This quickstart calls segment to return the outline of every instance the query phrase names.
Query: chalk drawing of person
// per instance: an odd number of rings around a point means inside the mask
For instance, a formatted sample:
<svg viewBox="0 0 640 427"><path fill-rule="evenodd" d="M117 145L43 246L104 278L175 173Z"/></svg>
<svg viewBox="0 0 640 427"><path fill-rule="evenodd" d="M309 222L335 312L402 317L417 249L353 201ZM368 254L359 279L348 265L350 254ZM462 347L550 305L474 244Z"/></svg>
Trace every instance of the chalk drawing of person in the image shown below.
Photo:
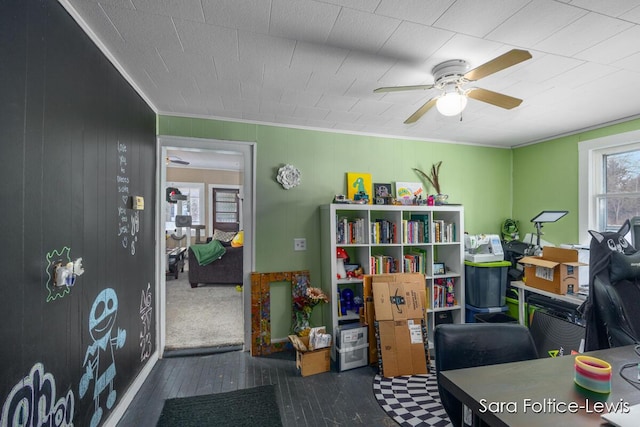
<svg viewBox="0 0 640 427"><path fill-rule="evenodd" d="M103 413L100 398L103 392L108 388L108 393L106 401L106 407L111 410L116 400L116 392L113 387L113 383L116 373L114 350L124 347L126 339L126 331L118 328L116 336L112 336L112 331L115 324L118 305L117 295L112 288L107 288L100 292L94 301L89 317L89 329L93 342L87 349L83 364L85 371L81 378L79 386L79 394L81 398L85 396L92 379L94 383L94 390L93 395L95 410L91 420L91 427L95 427L100 423Z"/></svg>

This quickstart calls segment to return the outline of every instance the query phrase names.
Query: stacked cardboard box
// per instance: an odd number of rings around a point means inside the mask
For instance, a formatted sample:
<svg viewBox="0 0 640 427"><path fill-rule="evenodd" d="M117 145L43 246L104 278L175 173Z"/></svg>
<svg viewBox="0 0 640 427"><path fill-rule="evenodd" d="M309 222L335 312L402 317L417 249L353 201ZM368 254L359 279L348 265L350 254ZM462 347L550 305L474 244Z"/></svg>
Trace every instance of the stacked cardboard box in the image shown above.
<svg viewBox="0 0 640 427"><path fill-rule="evenodd" d="M386 275L378 277L373 276L372 283L372 288L375 317L378 333L378 349L379 363L382 375L388 377L429 373L427 364L428 358L424 335L424 310L426 299L426 288L425 277L421 274L402 274Z"/></svg>
<svg viewBox="0 0 640 427"><path fill-rule="evenodd" d="M588 265L578 261L578 250L552 247L543 247L542 256L530 256L521 258L518 262L525 266L524 280L527 285L550 292L566 295L569 290L573 293L578 293L579 287L579 266Z"/></svg>

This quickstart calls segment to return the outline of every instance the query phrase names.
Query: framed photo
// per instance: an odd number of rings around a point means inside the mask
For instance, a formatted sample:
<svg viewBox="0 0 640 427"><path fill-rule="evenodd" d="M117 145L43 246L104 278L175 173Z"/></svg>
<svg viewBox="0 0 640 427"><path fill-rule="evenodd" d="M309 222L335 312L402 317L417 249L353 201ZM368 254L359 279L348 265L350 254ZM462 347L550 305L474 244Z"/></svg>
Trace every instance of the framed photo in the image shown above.
<svg viewBox="0 0 640 427"><path fill-rule="evenodd" d="M434 263L433 266L433 274L436 275L444 275L446 272L445 264L443 263Z"/></svg>
<svg viewBox="0 0 640 427"><path fill-rule="evenodd" d="M393 196L391 183L373 183L374 195L374 204L391 204L391 200Z"/></svg>
<svg viewBox="0 0 640 427"><path fill-rule="evenodd" d="M406 205L410 205L417 204L418 199L426 199L426 194L423 188L422 183L418 182L396 182L396 198L401 204Z"/></svg>
<svg viewBox="0 0 640 427"><path fill-rule="evenodd" d="M352 200L366 200L366 203L371 204L373 203L372 186L372 181L371 174L367 173L347 172L347 197Z"/></svg>

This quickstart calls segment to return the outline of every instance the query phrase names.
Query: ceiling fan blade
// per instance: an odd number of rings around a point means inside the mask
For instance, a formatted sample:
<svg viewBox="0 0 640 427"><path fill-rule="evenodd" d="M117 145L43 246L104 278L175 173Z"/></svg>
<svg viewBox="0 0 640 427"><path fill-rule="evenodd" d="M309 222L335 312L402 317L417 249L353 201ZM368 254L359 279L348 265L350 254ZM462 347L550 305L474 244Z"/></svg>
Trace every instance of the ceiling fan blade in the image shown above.
<svg viewBox="0 0 640 427"><path fill-rule="evenodd" d="M373 92L376 93L392 92L399 91L422 90L428 90L434 87L433 83L428 85L419 85L403 86L381 87L374 90Z"/></svg>
<svg viewBox="0 0 640 427"><path fill-rule="evenodd" d="M502 108L509 109L514 108L518 106L522 103L522 99L517 98L506 95L488 90L479 88L471 88L467 93L468 97L497 106Z"/></svg>
<svg viewBox="0 0 640 427"><path fill-rule="evenodd" d="M533 56L526 50L514 49L489 61L467 72L464 76L465 79L469 81L475 81L507 68L529 59Z"/></svg>
<svg viewBox="0 0 640 427"><path fill-rule="evenodd" d="M177 164L185 165L189 165L191 163L189 162L184 160L177 156L168 156L167 159L169 162Z"/></svg>
<svg viewBox="0 0 640 427"><path fill-rule="evenodd" d="M407 119L403 122L406 124L410 124L415 122L419 119L430 109L436 104L438 97L434 98L432 98L424 104L414 113Z"/></svg>

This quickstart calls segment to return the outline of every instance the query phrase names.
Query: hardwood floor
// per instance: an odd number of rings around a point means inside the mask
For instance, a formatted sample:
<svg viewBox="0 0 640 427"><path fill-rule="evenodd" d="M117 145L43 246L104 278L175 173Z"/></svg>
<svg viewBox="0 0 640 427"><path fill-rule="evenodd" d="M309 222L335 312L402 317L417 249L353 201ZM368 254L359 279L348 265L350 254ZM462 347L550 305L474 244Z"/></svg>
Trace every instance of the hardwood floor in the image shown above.
<svg viewBox="0 0 640 427"><path fill-rule="evenodd" d="M200 356L167 358L159 360L141 389L119 423L118 427L138 427L155 426L160 415L165 399L231 391L269 384L275 384L283 426L348 426L359 425L387 427L397 425L379 406L373 393L373 379L377 370L369 366L338 372L332 366L332 371L302 378L295 367L295 356L293 352L280 353L265 357L252 357L249 352L232 351L223 353Z"/></svg>

